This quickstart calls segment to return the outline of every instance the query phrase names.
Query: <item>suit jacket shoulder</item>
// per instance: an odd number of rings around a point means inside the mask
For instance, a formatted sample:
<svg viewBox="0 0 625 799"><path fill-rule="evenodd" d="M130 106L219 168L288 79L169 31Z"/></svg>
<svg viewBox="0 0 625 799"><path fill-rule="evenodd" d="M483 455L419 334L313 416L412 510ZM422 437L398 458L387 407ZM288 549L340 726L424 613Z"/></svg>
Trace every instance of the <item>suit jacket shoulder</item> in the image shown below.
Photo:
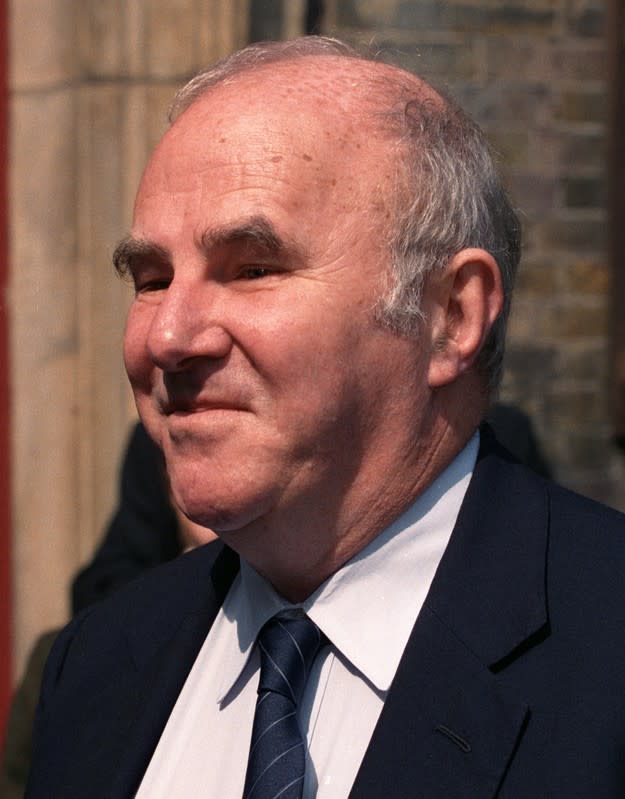
<svg viewBox="0 0 625 799"><path fill-rule="evenodd" d="M189 671L239 566L237 555L216 541L155 569L102 602L84 611L59 635L46 666L38 713L31 774L26 795L36 797L132 796Z"/></svg>
<svg viewBox="0 0 625 799"><path fill-rule="evenodd" d="M540 478L516 462L486 438L451 539L405 651L351 795L352 799L409 797L417 784L421 796L450 799L472 796L506 799L575 797L579 799L616 799L625 795L625 579L625 516L574 494Z"/></svg>

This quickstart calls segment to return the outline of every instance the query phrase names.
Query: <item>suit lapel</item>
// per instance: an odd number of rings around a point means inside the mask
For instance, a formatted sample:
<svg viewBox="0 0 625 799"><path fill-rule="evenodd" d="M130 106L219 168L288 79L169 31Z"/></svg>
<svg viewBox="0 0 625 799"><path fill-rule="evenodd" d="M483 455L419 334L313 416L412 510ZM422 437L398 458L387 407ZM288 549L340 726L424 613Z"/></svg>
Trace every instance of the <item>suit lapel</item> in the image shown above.
<svg viewBox="0 0 625 799"><path fill-rule="evenodd" d="M547 633L545 582L547 534L547 499L541 485L523 469L500 458L487 436L452 536L428 596L411 635L350 796L354 799L418 796L457 798L468 796L495 797L528 719L528 704L506 680L505 668L528 648L538 644Z"/></svg>
<svg viewBox="0 0 625 799"><path fill-rule="evenodd" d="M354 799L405 799L410 796L437 797L460 799L468 796L493 797L513 751L527 712L524 702L497 684L496 680L430 610L424 610L410 640L350 796Z"/></svg>
<svg viewBox="0 0 625 799"><path fill-rule="evenodd" d="M131 708L132 721L128 725L127 743L115 773L111 791L105 795L111 799L132 796L138 788L161 734L194 662L238 569L238 559L231 550L224 547L213 565L201 608L186 614L173 634L164 641L157 635L155 629L149 631L149 641L143 633L129 641L136 669L132 684L126 690Z"/></svg>

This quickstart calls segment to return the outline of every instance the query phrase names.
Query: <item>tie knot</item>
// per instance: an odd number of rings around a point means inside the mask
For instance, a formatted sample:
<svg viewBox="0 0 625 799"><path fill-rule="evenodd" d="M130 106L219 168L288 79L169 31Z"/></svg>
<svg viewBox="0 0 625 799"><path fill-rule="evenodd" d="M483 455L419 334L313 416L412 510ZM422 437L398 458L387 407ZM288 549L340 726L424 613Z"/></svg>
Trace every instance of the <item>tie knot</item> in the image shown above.
<svg viewBox="0 0 625 799"><path fill-rule="evenodd" d="M316 624L305 615L278 615L269 620L260 631L257 639L260 651L261 667L258 693L269 691L281 694L298 706L304 690L311 666L322 644L322 636Z"/></svg>

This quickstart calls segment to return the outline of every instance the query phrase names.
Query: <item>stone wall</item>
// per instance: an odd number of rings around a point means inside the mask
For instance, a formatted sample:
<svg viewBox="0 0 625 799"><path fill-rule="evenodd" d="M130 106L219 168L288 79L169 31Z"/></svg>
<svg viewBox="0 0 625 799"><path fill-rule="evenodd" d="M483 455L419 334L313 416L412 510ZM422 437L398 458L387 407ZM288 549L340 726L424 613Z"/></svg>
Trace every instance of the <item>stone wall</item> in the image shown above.
<svg viewBox="0 0 625 799"><path fill-rule="evenodd" d="M13 0L11 4L10 130L10 293L12 384L13 591L14 673L19 674L32 639L39 631L64 623L68 615L67 589L71 575L91 554L113 505L120 452L134 411L121 361L123 324L130 288L114 278L109 255L130 224L132 200L146 157L165 126L167 107L176 88L194 71L246 42L248 0L161 0Z"/></svg>
<svg viewBox="0 0 625 799"><path fill-rule="evenodd" d="M393 59L451 93L483 125L500 157L502 170L524 224L525 247L510 327L506 377L501 398L520 404L531 416L558 479L564 484L623 508L625 503L623 458L611 442L612 428L609 412L609 352L608 329L610 278L607 253L605 170L607 102L606 4L600 0L421 0L329 0L325 30L358 43L369 42L393 53Z"/></svg>

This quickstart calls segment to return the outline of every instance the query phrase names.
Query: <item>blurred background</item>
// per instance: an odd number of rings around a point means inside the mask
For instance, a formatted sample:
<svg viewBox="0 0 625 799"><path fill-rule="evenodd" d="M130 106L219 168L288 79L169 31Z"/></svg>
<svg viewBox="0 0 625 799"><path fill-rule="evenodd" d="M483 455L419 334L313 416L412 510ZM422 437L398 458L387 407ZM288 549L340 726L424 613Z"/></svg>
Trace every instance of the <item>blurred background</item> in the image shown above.
<svg viewBox="0 0 625 799"><path fill-rule="evenodd" d="M149 0L0 0L0 276L3 300L0 313L0 730L11 690L36 635L67 620L70 577L90 558L113 508L122 449L135 413L120 358L123 326L131 289L114 277L109 255L130 224L133 197L146 157L166 126L166 110L175 90L197 70L248 41L320 32L381 48L397 62L451 93L486 128L525 228L525 250L512 314L503 398L528 413L555 478L568 486L625 510L625 460L618 443L625 437L625 206L624 0Z"/></svg>

